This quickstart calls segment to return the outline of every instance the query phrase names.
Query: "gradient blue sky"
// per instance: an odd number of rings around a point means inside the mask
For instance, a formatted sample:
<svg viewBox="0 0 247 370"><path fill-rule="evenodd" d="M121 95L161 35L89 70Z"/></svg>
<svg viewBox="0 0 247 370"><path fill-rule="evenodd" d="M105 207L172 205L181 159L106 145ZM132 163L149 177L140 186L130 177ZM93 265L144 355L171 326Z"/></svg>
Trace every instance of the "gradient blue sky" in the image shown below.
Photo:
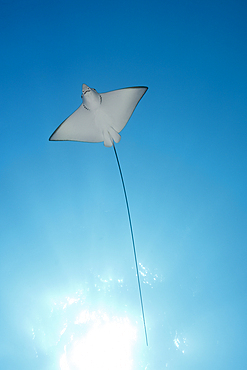
<svg viewBox="0 0 247 370"><path fill-rule="evenodd" d="M75 320L81 310L106 313L108 318L128 318L138 337L130 345L132 366L124 369L173 370L243 369L246 365L246 356L247 204L246 190L247 182L246 115L247 97L247 6L245 1L177 1L52 1L9 1L1 0L1 37L0 60L1 139L0 276L0 365L1 369L62 370L61 357L74 346L71 335L78 339L84 338L92 323L76 325ZM128 193L140 267L150 347L145 345L127 214L119 175L113 151L100 144L47 141L50 135L60 123L81 104L81 83L85 83L101 92L131 86L146 85L149 89L121 134L122 140L117 146ZM84 357L70 370L89 369ZM91 346L95 357L100 357L99 347ZM115 370L122 369L120 360L113 365Z"/></svg>

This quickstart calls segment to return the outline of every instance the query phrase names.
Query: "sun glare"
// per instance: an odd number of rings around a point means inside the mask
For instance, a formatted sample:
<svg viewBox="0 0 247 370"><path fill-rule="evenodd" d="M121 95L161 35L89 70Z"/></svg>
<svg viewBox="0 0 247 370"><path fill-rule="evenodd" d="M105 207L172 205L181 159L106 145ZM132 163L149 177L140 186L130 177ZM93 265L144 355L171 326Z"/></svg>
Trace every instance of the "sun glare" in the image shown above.
<svg viewBox="0 0 247 370"><path fill-rule="evenodd" d="M64 346L64 352L60 360L60 370L80 370L84 369L91 370L99 369L104 370L132 370L132 355L131 351L133 343L136 339L136 329L132 326L127 318L123 318L115 317L110 319L106 314L99 311L90 313L90 312L86 310L81 312L80 317L74 322L77 324L81 324L86 322L90 322L90 328L86 334L81 339L73 341L69 346Z"/></svg>
<svg viewBox="0 0 247 370"><path fill-rule="evenodd" d="M48 303L49 309L44 312L40 311L40 315L32 329L31 333L36 357L44 357L53 364L53 358L56 357L56 366L60 365L59 370L132 370L138 357L135 345L137 341L137 331L139 319L135 319L131 311L131 307L126 304L123 309L124 300L118 303L118 299L128 288L122 278L104 277L97 275L82 284L74 291L69 294L49 298ZM152 274L149 269L141 265L140 267L143 273L143 282L151 287L159 280L157 274ZM144 344L142 335L140 339Z"/></svg>

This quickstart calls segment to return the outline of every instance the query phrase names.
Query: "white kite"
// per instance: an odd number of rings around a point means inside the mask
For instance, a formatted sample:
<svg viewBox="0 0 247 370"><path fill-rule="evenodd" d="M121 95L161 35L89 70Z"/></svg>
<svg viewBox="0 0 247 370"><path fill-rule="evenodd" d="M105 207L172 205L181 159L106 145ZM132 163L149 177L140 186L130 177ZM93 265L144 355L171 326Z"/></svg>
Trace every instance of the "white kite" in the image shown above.
<svg viewBox="0 0 247 370"><path fill-rule="evenodd" d="M133 87L116 90L105 93L99 93L94 89L89 87L85 84L82 85L82 103L77 110L66 119L62 123L49 138L50 141L75 141L90 142L94 143L99 142L104 142L105 147L113 147L115 153L118 166L123 187L130 227L133 248L136 268L142 314L146 340L148 346L148 342L143 303L140 282L135 244L131 219L126 190L122 173L114 142L118 143L121 138L120 133L126 125L138 103L148 89L147 87Z"/></svg>

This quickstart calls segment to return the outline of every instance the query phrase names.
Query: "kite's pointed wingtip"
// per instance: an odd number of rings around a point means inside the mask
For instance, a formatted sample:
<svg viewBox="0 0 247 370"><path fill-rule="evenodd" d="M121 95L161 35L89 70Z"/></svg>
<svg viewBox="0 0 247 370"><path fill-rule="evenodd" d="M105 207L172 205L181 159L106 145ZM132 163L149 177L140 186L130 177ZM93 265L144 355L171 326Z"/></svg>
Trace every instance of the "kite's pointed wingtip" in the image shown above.
<svg viewBox="0 0 247 370"><path fill-rule="evenodd" d="M148 87L146 86L139 86L143 89L145 89L145 90L144 94L148 89Z"/></svg>
<svg viewBox="0 0 247 370"><path fill-rule="evenodd" d="M56 141L53 139L54 133L53 131L53 133L49 138L48 140L51 141Z"/></svg>

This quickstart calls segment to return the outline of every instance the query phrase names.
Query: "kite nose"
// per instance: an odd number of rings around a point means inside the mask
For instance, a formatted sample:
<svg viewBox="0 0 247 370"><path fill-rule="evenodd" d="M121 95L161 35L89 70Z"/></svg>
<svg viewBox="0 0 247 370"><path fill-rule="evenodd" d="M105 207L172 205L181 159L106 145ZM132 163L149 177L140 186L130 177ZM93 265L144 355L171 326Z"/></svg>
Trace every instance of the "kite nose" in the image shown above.
<svg viewBox="0 0 247 370"><path fill-rule="evenodd" d="M85 91L90 90L89 86L88 86L85 84L83 84L82 87L82 92L85 93Z"/></svg>
<svg viewBox="0 0 247 370"><path fill-rule="evenodd" d="M81 97L82 99L84 94L85 96L85 93L91 90L90 87L83 83L82 88L82 93Z"/></svg>

